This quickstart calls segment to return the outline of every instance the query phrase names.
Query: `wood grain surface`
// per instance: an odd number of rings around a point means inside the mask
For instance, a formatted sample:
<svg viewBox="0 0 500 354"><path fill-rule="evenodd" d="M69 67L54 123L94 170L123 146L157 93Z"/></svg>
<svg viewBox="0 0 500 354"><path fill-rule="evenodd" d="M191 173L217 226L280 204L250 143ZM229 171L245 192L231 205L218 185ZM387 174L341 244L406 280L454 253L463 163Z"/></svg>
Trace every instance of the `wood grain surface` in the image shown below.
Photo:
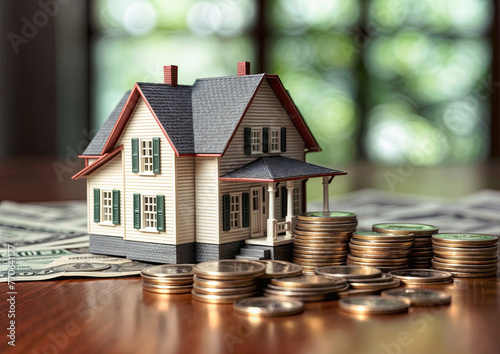
<svg viewBox="0 0 500 354"><path fill-rule="evenodd" d="M16 348L8 347L6 333L8 304L6 283L0 284L4 298L0 307L2 330L1 353L391 353L499 353L500 344L500 278L468 279L455 279L454 284L438 285L429 288L445 291L452 295L452 305L435 307L411 308L407 314L367 316L346 314L338 310L338 301L308 303L303 314L277 318L254 318L235 314L231 305L206 304L192 300L191 295L160 295L143 291L140 276L111 279L72 279L16 283Z"/></svg>

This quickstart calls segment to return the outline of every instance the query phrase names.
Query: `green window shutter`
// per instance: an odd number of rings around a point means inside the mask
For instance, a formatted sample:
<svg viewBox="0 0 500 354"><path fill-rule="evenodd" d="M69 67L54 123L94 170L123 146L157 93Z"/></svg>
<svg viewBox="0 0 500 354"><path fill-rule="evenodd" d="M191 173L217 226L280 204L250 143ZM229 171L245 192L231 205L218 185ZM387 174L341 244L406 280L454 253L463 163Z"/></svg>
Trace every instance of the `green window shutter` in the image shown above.
<svg viewBox="0 0 500 354"><path fill-rule="evenodd" d="M247 154L251 154L251 128L245 128L244 131L244 153Z"/></svg>
<svg viewBox="0 0 500 354"><path fill-rule="evenodd" d="M281 145L281 152L286 152L287 150L287 146L286 131L286 127L281 127L281 135L280 139Z"/></svg>
<svg viewBox="0 0 500 354"><path fill-rule="evenodd" d="M262 131L262 152L264 153L268 153L269 151L269 128L263 128Z"/></svg>
<svg viewBox="0 0 500 354"><path fill-rule="evenodd" d="M287 190L285 186L283 187L281 187L281 214L282 218L286 218L287 214Z"/></svg>
<svg viewBox="0 0 500 354"><path fill-rule="evenodd" d="M165 231L165 199L164 195L156 195L156 202L157 222L157 230L160 231Z"/></svg>
<svg viewBox="0 0 500 354"><path fill-rule="evenodd" d="M133 216L134 228L136 229L140 229L141 227L141 216L140 214L141 194L134 194L133 197Z"/></svg>
<svg viewBox="0 0 500 354"><path fill-rule="evenodd" d="M160 173L160 138L158 137L153 137L152 141L153 149L153 171L156 175Z"/></svg>
<svg viewBox="0 0 500 354"><path fill-rule="evenodd" d="M242 227L249 227L250 223L250 200L249 193L242 193Z"/></svg>
<svg viewBox="0 0 500 354"><path fill-rule="evenodd" d="M139 142L138 138L133 138L131 139L132 163L132 172L139 172Z"/></svg>
<svg viewBox="0 0 500 354"><path fill-rule="evenodd" d="M117 225L120 224L120 190L113 190L112 195L112 208L113 206L112 213L112 218L113 224Z"/></svg>
<svg viewBox="0 0 500 354"><path fill-rule="evenodd" d="M98 188L94 189L94 222L98 223L99 221L100 223L100 189L96 189Z"/></svg>
<svg viewBox="0 0 500 354"><path fill-rule="evenodd" d="M223 225L223 231L229 231L230 229L230 195L228 194L222 196L222 205L223 211L222 209Z"/></svg>

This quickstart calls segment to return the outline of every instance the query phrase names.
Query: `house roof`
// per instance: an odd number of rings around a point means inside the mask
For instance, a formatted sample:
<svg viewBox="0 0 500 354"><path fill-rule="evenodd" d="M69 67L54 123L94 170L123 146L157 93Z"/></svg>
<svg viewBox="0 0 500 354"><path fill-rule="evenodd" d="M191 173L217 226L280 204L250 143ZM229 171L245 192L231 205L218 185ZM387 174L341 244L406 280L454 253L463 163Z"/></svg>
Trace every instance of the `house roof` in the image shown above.
<svg viewBox="0 0 500 354"><path fill-rule="evenodd" d="M84 156L100 155L107 140L126 103L131 91L129 89L121 99L108 118L104 123L86 148L83 153Z"/></svg>
<svg viewBox="0 0 500 354"><path fill-rule="evenodd" d="M234 135L246 111L249 107L262 81L266 79L303 138L309 151L320 151L319 147L293 102L276 75L257 74L253 75L233 76L199 79L191 86L180 85L175 87L167 84L149 83L137 83L132 91L125 95L84 152L84 157L104 154L112 150L117 142L139 99L143 98L155 118L159 123L177 155L223 155Z"/></svg>
<svg viewBox="0 0 500 354"><path fill-rule="evenodd" d="M95 162L87 166L72 177L72 179L77 179L83 176L86 176L100 167L113 158L121 152L123 148L123 145L121 145L108 153L106 153L98 158Z"/></svg>
<svg viewBox="0 0 500 354"><path fill-rule="evenodd" d="M252 162L247 164L242 167L218 178L221 180L232 181L275 182L298 179L326 176L330 176L343 175L347 174L346 172L327 168L285 157L281 156L268 156L261 157Z"/></svg>

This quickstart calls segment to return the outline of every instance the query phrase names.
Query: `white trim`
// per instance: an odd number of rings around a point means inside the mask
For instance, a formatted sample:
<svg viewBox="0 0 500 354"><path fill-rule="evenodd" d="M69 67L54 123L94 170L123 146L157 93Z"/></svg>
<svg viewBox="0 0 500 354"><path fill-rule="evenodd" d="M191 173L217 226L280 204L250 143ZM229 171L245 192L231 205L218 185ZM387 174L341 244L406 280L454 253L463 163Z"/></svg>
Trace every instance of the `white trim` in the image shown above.
<svg viewBox="0 0 500 354"><path fill-rule="evenodd" d="M262 221L264 217L263 208L264 207L262 199L262 189L261 185L256 187L251 187L249 195L249 208L250 226L249 224L250 230L250 237L259 237L264 235L264 233ZM254 232L253 227L254 222L253 218L254 212L254 191L257 191L258 204L257 208L258 218L258 232Z"/></svg>

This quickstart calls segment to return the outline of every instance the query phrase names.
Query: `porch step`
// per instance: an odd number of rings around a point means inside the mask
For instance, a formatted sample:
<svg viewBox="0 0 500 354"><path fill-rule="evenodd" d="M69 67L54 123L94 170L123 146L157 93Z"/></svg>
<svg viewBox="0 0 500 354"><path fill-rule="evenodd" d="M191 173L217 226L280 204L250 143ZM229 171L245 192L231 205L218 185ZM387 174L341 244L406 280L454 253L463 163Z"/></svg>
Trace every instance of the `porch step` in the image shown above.
<svg viewBox="0 0 500 354"><path fill-rule="evenodd" d="M265 249L249 247L244 247L240 249L240 254L235 256L235 259L249 260L253 260L270 259L271 257L271 253L269 249Z"/></svg>

